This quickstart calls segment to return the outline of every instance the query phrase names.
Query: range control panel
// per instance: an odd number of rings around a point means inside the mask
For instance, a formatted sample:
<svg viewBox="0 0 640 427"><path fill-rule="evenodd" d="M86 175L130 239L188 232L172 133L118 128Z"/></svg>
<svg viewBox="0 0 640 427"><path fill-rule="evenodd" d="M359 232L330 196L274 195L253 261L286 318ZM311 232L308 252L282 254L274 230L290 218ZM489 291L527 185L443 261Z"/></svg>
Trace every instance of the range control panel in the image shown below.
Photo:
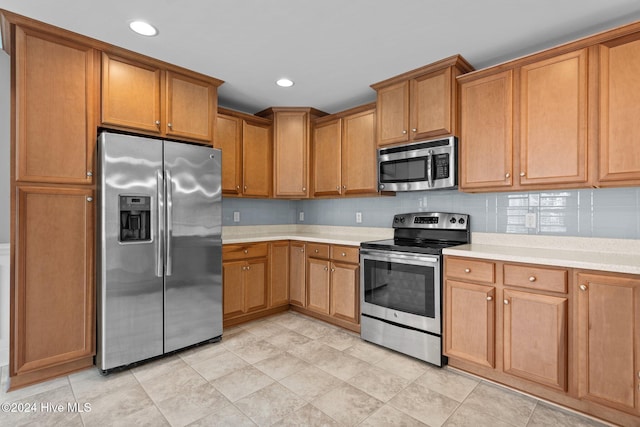
<svg viewBox="0 0 640 427"><path fill-rule="evenodd" d="M469 226L469 214L430 212L418 212L414 213L398 214L394 216L393 224L393 228L424 228L437 229L460 230L467 230Z"/></svg>

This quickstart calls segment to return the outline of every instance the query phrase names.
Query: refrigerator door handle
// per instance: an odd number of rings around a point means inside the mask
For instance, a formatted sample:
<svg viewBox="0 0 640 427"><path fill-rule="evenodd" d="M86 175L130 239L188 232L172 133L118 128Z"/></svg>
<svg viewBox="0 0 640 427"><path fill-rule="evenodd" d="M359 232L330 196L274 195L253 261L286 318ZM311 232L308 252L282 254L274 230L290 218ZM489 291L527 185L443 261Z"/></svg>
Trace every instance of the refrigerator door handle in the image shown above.
<svg viewBox="0 0 640 427"><path fill-rule="evenodd" d="M163 224L164 220L164 179L162 170L157 170L157 209L156 230L157 234L156 249L156 277L163 277L163 252L164 232L164 228Z"/></svg>
<svg viewBox="0 0 640 427"><path fill-rule="evenodd" d="M166 234L166 276L172 276L172 246L173 224L173 216L172 212L173 208L172 181L171 171L167 168L166 173L166 201L167 205Z"/></svg>

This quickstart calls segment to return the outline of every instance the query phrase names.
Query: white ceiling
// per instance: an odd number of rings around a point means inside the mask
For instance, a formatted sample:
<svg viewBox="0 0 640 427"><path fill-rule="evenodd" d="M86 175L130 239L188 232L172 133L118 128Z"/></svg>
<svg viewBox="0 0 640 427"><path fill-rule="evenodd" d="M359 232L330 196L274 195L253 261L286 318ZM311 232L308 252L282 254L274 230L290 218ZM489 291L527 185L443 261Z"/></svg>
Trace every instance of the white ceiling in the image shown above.
<svg viewBox="0 0 640 427"><path fill-rule="evenodd" d="M261 0L0 0L1 8L64 28L215 77L226 81L219 89L219 105L251 113L273 106L310 106L331 113L375 100L375 93L368 85L458 53L478 69L640 19L640 1L634 0ZM135 19L145 19L161 31L157 37L143 38L128 30L128 23ZM274 81L283 76L293 79L296 85L287 89L277 87Z"/></svg>

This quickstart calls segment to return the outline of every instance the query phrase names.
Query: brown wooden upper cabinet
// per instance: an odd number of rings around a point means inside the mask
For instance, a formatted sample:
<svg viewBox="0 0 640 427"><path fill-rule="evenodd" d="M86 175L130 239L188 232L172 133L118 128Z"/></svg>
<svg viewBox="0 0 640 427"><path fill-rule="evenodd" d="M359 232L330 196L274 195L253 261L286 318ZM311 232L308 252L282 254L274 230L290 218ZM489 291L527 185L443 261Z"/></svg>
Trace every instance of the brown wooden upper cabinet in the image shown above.
<svg viewBox="0 0 640 427"><path fill-rule="evenodd" d="M103 52L102 57L102 122L103 126L183 139L199 142L212 143L217 109L217 87L223 82L193 73L167 69L160 64Z"/></svg>
<svg viewBox="0 0 640 427"><path fill-rule="evenodd" d="M459 54L437 62L372 85L370 86L377 91L377 133L379 146L423 140L433 137L458 134L456 76L474 70Z"/></svg>
<svg viewBox="0 0 640 427"><path fill-rule="evenodd" d="M599 93L600 97L599 114L599 162L598 185L603 186L640 185L640 120L640 82L637 71L640 67L640 33L629 35L596 46L599 57Z"/></svg>
<svg viewBox="0 0 640 427"><path fill-rule="evenodd" d="M224 194L231 196L260 197L269 197L271 188L271 122L265 119L221 108L217 117L215 147L222 149L222 190Z"/></svg>
<svg viewBox="0 0 640 427"><path fill-rule="evenodd" d="M256 114L273 121L273 197L278 198L292 198L296 199L309 197L310 192L309 179L311 121L327 114L313 108L291 107L273 107Z"/></svg>
<svg viewBox="0 0 640 427"><path fill-rule="evenodd" d="M375 123L375 105L369 104L340 113L322 118L315 121L313 144L313 196L345 196L356 194L377 193Z"/></svg>
<svg viewBox="0 0 640 427"><path fill-rule="evenodd" d="M13 56L15 70L13 90L15 102L16 181L73 184L91 184L94 171L93 166L97 125L97 104L99 95L97 51L85 44L27 27L15 26Z"/></svg>
<svg viewBox="0 0 640 427"><path fill-rule="evenodd" d="M585 186L588 180L587 170L588 166L588 103L587 48L516 66L510 69L496 67L492 73L480 72L460 77L461 89L460 187L464 191L490 190L495 191L536 188L573 187Z"/></svg>

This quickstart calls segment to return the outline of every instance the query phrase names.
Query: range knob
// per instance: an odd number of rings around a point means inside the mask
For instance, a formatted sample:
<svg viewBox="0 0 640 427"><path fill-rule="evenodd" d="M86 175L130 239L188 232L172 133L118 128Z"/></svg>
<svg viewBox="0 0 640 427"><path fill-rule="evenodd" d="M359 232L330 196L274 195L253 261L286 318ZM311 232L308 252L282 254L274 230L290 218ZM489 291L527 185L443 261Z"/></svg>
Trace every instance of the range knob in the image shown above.
<svg viewBox="0 0 640 427"><path fill-rule="evenodd" d="M449 222L452 224L455 224L457 221L455 217L452 217Z"/></svg>
<svg viewBox="0 0 640 427"><path fill-rule="evenodd" d="M400 217L400 223L404 223L405 221L405 217Z"/></svg>
<svg viewBox="0 0 640 427"><path fill-rule="evenodd" d="M459 224L464 224L465 222L464 218L460 218L458 221Z"/></svg>
<svg viewBox="0 0 640 427"><path fill-rule="evenodd" d="M399 217L394 217L394 223L398 223L399 221Z"/></svg>

